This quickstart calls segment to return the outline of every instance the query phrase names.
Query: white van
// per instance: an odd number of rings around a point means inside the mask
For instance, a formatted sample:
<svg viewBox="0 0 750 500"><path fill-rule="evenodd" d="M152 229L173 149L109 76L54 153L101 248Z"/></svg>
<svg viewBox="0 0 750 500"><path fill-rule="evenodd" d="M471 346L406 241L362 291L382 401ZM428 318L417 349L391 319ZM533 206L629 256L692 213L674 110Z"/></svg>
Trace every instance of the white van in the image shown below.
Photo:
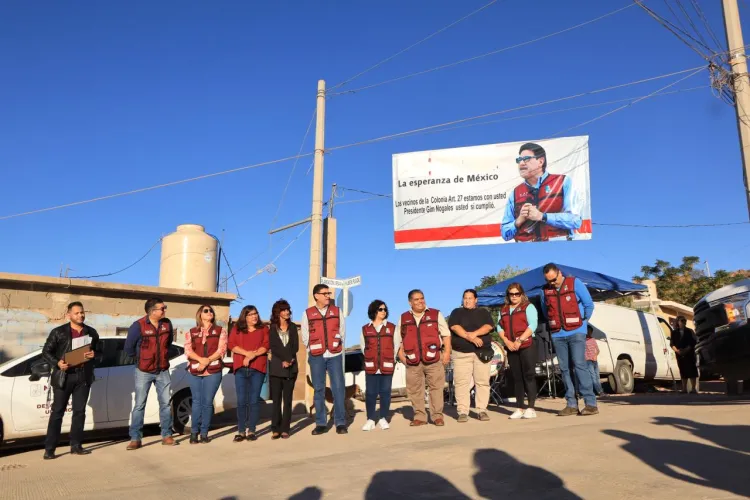
<svg viewBox="0 0 750 500"><path fill-rule="evenodd" d="M647 381L673 381L681 379L675 354L668 343L671 329L666 321L651 313L631 309L605 303L596 303L590 323L594 330L593 336L597 341L600 352L598 359L600 375L607 378L613 391L620 394L633 392L636 379Z"/></svg>

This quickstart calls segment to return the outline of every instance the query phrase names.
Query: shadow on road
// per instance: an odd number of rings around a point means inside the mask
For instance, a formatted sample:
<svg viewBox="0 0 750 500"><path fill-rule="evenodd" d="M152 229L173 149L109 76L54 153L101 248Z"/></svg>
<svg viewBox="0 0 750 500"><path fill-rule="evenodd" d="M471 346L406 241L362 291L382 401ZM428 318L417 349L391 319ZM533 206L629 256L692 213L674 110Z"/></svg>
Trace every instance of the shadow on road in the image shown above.
<svg viewBox="0 0 750 500"><path fill-rule="evenodd" d="M495 449L482 449L475 451L473 463L477 470L473 476L473 481L479 497L490 499L521 498L552 498L564 500L577 500L581 498L569 491L558 476L540 467L524 464L505 452ZM365 494L365 499L372 500L392 497L469 499L473 497L473 491L469 496L462 492L447 479L432 472L420 470L380 471L373 476Z"/></svg>
<svg viewBox="0 0 750 500"><path fill-rule="evenodd" d="M692 484L721 490L744 497L750 496L750 483L746 475L750 467L750 455L726 449L693 442L663 439L656 439L616 430L603 430L605 434L626 441L620 447L654 469L669 477ZM699 426L703 424L693 424Z"/></svg>
<svg viewBox="0 0 750 500"><path fill-rule="evenodd" d="M669 425L681 430L688 432L697 437L713 443L718 446L732 450L746 453L750 453L750 426L746 425L715 425L696 422L687 419L671 417L654 417L654 425Z"/></svg>
<svg viewBox="0 0 750 500"><path fill-rule="evenodd" d="M308 487L303 490L289 497L288 500L318 500L322 498L322 490L316 487Z"/></svg>

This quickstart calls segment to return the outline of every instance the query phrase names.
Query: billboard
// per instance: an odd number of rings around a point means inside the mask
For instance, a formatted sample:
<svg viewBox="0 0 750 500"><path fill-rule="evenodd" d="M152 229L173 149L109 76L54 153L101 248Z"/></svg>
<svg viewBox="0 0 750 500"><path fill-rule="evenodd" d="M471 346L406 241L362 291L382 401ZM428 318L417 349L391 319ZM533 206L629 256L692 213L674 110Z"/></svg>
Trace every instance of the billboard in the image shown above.
<svg viewBox="0 0 750 500"><path fill-rule="evenodd" d="M532 242L586 240L592 237L589 168L588 135L544 140L506 143L397 154L393 155L394 242L397 249L403 249Z"/></svg>

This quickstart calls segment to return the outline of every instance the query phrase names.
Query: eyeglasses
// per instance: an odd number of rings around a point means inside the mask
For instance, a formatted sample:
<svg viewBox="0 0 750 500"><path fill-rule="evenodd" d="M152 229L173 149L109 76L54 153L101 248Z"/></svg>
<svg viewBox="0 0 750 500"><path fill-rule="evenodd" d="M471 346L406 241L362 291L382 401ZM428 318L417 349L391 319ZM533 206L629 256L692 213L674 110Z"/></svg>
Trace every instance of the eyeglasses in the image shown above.
<svg viewBox="0 0 750 500"><path fill-rule="evenodd" d="M154 308L154 311L165 311L167 310L167 306L165 305L160 308Z"/></svg>
<svg viewBox="0 0 750 500"><path fill-rule="evenodd" d="M330 292L318 292L318 294L326 296L328 296L332 295L332 292L328 291Z"/></svg>
<svg viewBox="0 0 750 500"><path fill-rule="evenodd" d="M209 313L214 314L214 312L213 310L208 308L204 308L202 311L202 313Z"/></svg>
<svg viewBox="0 0 750 500"><path fill-rule="evenodd" d="M377 310L381 312L387 312L387 308L385 307L379 307Z"/></svg>
<svg viewBox="0 0 750 500"><path fill-rule="evenodd" d="M509 292L508 295L512 297L518 297L522 295L520 292Z"/></svg>
<svg viewBox="0 0 750 500"><path fill-rule="evenodd" d="M527 162L532 159L537 159L541 157L539 156L519 156L515 160L517 164L519 164Z"/></svg>

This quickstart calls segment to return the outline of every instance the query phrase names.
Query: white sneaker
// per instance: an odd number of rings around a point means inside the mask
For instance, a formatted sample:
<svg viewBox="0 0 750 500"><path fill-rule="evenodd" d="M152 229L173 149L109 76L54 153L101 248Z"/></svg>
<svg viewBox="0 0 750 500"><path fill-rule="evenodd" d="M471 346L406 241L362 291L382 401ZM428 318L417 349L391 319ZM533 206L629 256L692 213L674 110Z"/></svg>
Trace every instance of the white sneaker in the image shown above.
<svg viewBox="0 0 750 500"><path fill-rule="evenodd" d="M520 419L524 417L524 410L520 409L518 409L508 418L511 419Z"/></svg>
<svg viewBox="0 0 750 500"><path fill-rule="evenodd" d="M367 420L367 421L362 428L363 431L370 431L375 429L376 423L372 420Z"/></svg>
<svg viewBox="0 0 750 500"><path fill-rule="evenodd" d="M533 408L528 408L523 412L523 417L524 419L528 419L537 418L537 414Z"/></svg>
<svg viewBox="0 0 750 500"><path fill-rule="evenodd" d="M386 419L385 418L381 418L378 423L379 427L383 430L388 430L390 427Z"/></svg>

